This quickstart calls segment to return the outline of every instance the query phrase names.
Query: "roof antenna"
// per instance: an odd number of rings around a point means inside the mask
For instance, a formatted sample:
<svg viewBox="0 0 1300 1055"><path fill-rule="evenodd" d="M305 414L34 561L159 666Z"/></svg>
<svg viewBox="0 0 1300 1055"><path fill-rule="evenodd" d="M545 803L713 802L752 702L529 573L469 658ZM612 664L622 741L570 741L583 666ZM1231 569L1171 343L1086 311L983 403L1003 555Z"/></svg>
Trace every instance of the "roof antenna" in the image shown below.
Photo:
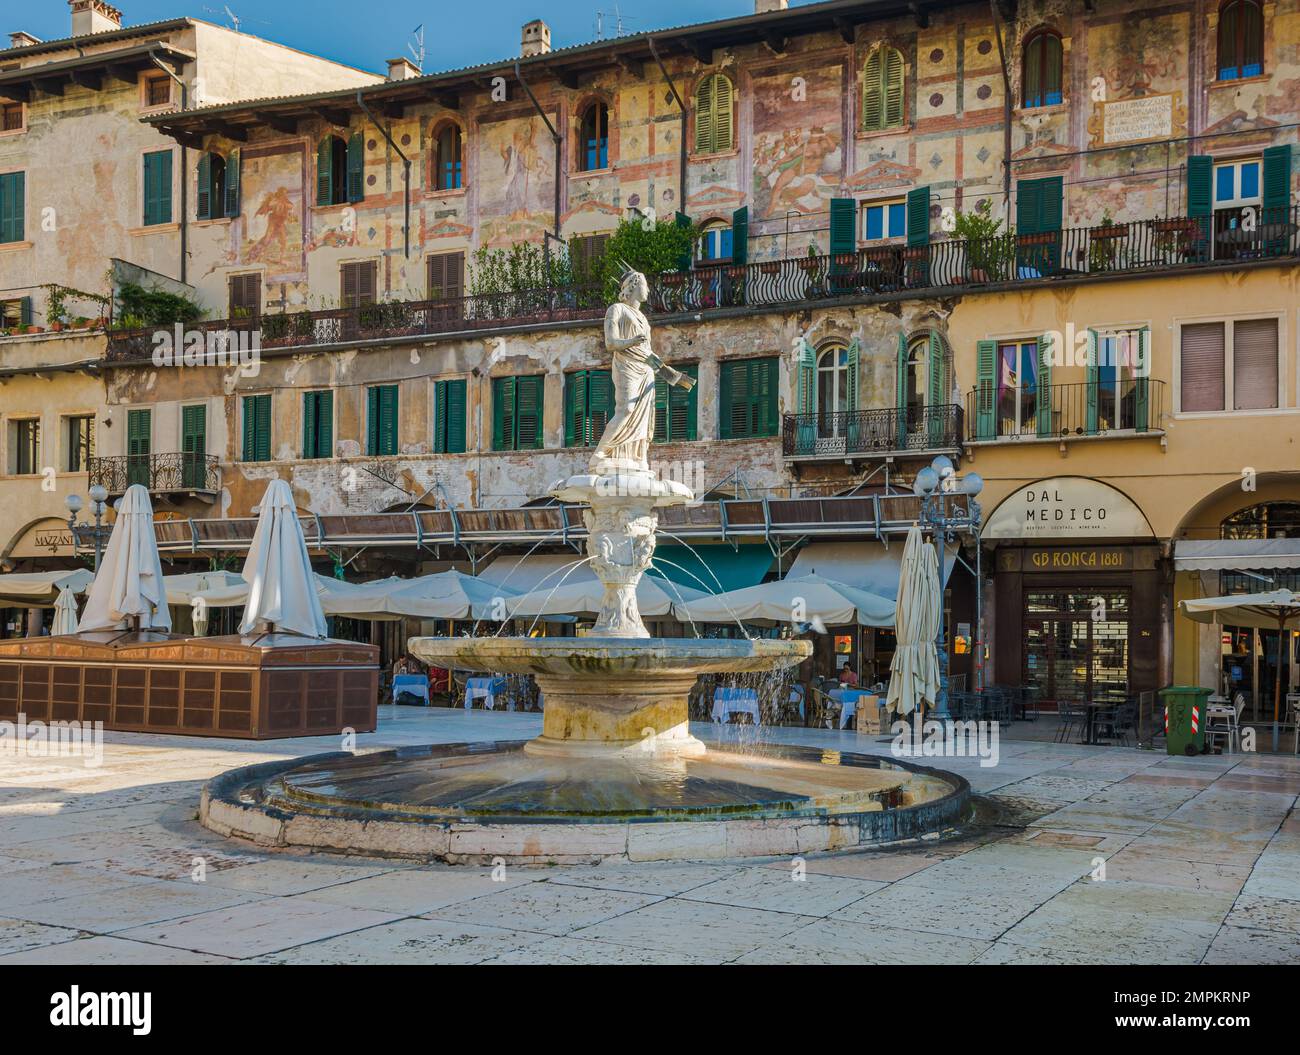
<svg viewBox="0 0 1300 1055"><path fill-rule="evenodd" d="M412 32L413 42L408 42L408 50L411 54L418 69L423 72L426 53L425 49L423 24L419 24Z"/></svg>
<svg viewBox="0 0 1300 1055"><path fill-rule="evenodd" d="M239 33L240 31L240 19L231 9L228 5L223 5L225 12L231 21L232 23L234 32Z"/></svg>

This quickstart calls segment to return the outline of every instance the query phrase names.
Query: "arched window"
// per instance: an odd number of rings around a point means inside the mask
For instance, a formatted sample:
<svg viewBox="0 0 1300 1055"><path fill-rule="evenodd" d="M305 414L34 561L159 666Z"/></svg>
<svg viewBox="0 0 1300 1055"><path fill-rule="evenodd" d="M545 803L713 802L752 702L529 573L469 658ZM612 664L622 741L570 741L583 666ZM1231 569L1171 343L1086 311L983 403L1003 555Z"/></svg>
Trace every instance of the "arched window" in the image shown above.
<svg viewBox="0 0 1300 1055"><path fill-rule="evenodd" d="M866 131L878 131L902 126L904 121L904 65L902 53L893 47L882 46L871 53L866 62L863 75L862 128Z"/></svg>
<svg viewBox="0 0 1300 1055"><path fill-rule="evenodd" d="M698 84L695 95L696 124L695 129L695 153L700 154L718 153L732 151L734 144L734 131L733 110L734 92L731 80L725 74L715 73L703 78Z"/></svg>
<svg viewBox="0 0 1300 1055"><path fill-rule="evenodd" d="M1025 45L1022 73L1023 106L1027 108L1060 104L1063 100L1063 54L1061 38L1052 30L1040 29L1031 34Z"/></svg>
<svg viewBox="0 0 1300 1055"><path fill-rule="evenodd" d="M1264 20L1260 0L1227 0L1220 9L1218 29L1218 80L1233 80L1261 75L1263 71Z"/></svg>
<svg viewBox="0 0 1300 1055"><path fill-rule="evenodd" d="M817 402L819 417L825 421L832 414L855 410L856 387L849 373L849 350L847 346L837 344L820 350L817 361Z"/></svg>
<svg viewBox="0 0 1300 1055"><path fill-rule="evenodd" d="M319 143L317 155L317 205L332 205L361 201L364 196L364 157L363 136L357 132L345 142L340 136L328 135Z"/></svg>
<svg viewBox="0 0 1300 1055"><path fill-rule="evenodd" d="M908 347L906 366L906 399L905 406L909 430L918 427L924 415L929 378L930 340L925 336L912 340Z"/></svg>
<svg viewBox="0 0 1300 1055"><path fill-rule="evenodd" d="M463 188L462 134L459 126L452 122L446 122L437 131L435 137L435 154L434 187L438 190L450 190Z"/></svg>
<svg viewBox="0 0 1300 1055"><path fill-rule="evenodd" d="M608 152L609 122L608 108L602 102L593 102L583 111L580 119L578 169L582 171L590 171L608 168Z"/></svg>
<svg viewBox="0 0 1300 1055"><path fill-rule="evenodd" d="M1257 504L1229 515L1222 521L1220 529L1222 539L1236 539L1300 538L1300 503L1282 501Z"/></svg>
<svg viewBox="0 0 1300 1055"><path fill-rule="evenodd" d="M218 219L226 216L226 161L223 156L214 152L206 152L200 155L198 163L198 182L196 206L196 217L200 220Z"/></svg>

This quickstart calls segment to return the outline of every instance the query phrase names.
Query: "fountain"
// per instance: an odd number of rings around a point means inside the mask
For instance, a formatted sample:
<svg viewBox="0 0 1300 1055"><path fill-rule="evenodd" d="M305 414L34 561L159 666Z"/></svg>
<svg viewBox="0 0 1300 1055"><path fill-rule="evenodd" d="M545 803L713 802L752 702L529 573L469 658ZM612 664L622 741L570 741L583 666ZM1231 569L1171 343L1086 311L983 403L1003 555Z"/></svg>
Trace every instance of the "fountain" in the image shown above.
<svg viewBox="0 0 1300 1055"><path fill-rule="evenodd" d="M550 492L561 501L585 504L588 558L603 587L602 606L592 630L578 638L482 637L412 637L410 651L435 666L534 676L544 701L543 733L528 742L454 744L254 766L219 777L204 790L200 819L213 830L277 844L455 861L505 859L523 862L728 857L821 851L896 839L955 822L965 811L969 789L959 777L876 757L774 744L704 743L689 732L688 696L701 673L756 674L790 668L811 654L811 643L797 640L651 639L639 615L635 590L654 557L658 510L694 500L691 489L653 473L648 462L656 375L685 388L695 383L663 363L651 349L649 325L639 308L648 294L644 277L629 269L605 321L605 339L612 354L616 409L584 473L555 482Z"/></svg>

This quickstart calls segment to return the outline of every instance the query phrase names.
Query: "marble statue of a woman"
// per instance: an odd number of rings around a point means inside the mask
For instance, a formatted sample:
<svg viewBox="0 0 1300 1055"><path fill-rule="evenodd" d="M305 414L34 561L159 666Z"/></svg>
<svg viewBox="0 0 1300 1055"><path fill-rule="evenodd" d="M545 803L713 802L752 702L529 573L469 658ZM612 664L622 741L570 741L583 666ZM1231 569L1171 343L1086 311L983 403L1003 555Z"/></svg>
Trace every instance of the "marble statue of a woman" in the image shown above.
<svg viewBox="0 0 1300 1055"><path fill-rule="evenodd" d="M607 309L604 326L605 344L612 354L612 378L614 393L615 414L609 421L589 462L589 471L594 475L649 471L648 455L654 432L655 375L662 374L670 384L688 389L694 386L694 380L665 365L651 348L650 326L640 307L650 295L645 275L625 266L618 300Z"/></svg>

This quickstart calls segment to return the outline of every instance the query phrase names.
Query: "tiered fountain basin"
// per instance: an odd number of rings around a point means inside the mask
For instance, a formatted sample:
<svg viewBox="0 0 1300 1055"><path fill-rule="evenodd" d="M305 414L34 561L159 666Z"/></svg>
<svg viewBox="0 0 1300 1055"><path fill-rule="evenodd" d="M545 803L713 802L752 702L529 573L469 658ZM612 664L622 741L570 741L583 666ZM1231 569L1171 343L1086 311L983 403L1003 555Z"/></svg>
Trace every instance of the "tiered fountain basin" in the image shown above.
<svg viewBox="0 0 1300 1055"><path fill-rule="evenodd" d="M969 788L960 777L875 756L765 743L703 743L688 732L686 698L699 673L761 671L791 665L807 655L806 642L649 639L416 638L411 649L427 662L534 675L545 698L543 735L531 741L436 745L356 755L336 754L238 769L211 782L203 793L201 820L215 831L265 844L425 860L486 864L498 860L524 864L774 856L848 849L908 838L961 822L968 808Z"/></svg>

